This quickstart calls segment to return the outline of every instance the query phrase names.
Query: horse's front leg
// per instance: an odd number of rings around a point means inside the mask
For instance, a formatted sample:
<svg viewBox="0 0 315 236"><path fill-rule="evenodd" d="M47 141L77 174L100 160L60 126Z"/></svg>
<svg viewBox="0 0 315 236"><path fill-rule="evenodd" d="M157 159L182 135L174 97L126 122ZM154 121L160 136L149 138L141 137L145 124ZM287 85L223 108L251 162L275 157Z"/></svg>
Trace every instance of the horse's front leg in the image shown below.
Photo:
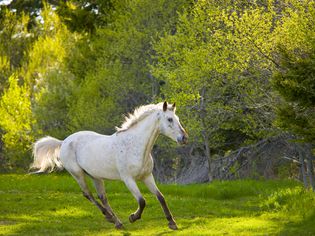
<svg viewBox="0 0 315 236"><path fill-rule="evenodd" d="M176 223L168 207L163 195L159 190L155 183L154 177L151 173L149 176L144 179L144 182L146 186L147 186L151 193L155 194L161 205L165 214L166 218L168 221L169 222L168 225L170 229L177 230L178 228Z"/></svg>
<svg viewBox="0 0 315 236"><path fill-rule="evenodd" d="M129 190L133 195L136 199L138 203L138 209L133 213L129 216L129 221L132 223L139 219L141 219L141 216L146 204L145 200L142 195L134 179L130 177L122 179Z"/></svg>

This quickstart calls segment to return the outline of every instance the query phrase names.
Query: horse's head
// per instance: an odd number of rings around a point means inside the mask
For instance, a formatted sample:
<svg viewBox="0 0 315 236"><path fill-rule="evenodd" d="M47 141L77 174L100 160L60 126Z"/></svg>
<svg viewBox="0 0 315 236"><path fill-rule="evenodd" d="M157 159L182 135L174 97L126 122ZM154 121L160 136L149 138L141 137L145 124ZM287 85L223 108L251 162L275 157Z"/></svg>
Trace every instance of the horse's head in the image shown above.
<svg viewBox="0 0 315 236"><path fill-rule="evenodd" d="M167 102L164 102L163 107L163 112L161 112L160 123L160 132L164 135L168 137L169 137L175 141L180 144L187 144L188 140L188 135L180 123L178 117L175 113L176 108L175 103L172 105L168 105Z"/></svg>

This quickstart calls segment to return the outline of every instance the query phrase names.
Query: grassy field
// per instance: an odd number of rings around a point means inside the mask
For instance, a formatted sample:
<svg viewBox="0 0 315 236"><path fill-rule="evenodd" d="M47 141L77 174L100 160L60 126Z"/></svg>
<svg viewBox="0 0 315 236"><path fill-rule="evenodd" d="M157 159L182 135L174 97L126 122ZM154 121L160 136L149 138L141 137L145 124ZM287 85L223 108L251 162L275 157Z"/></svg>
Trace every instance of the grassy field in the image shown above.
<svg viewBox="0 0 315 236"><path fill-rule="evenodd" d="M141 184L140 187L147 201L147 206L140 221L130 224L127 217L137 208L137 204L130 193L121 182L106 182L105 185L112 208L124 223L124 230L116 230L112 225L105 221L98 209L85 199L82 195L77 184L68 174L58 174L45 175L0 175L0 235L315 235L315 193L304 190L299 183L291 181L262 181L246 180L182 186L178 185L159 185L179 226L179 231L171 231L168 227L161 208L157 200Z"/></svg>

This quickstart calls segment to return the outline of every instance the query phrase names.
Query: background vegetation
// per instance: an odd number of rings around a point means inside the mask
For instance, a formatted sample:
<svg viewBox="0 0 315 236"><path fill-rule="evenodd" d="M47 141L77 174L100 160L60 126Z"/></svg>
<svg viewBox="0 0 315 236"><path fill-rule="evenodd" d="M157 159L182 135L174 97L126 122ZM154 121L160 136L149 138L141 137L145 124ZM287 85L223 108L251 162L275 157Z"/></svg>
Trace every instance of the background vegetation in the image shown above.
<svg viewBox="0 0 315 236"><path fill-rule="evenodd" d="M254 1L240 0L235 1L225 0L176 0L172 1L162 0L124 0L90 1L80 0L62 1L50 0L46 1L1 1L0 26L0 99L1 171L15 171L27 169L31 159L31 144L40 136L49 135L62 139L75 131L87 129L106 134L114 133L114 127L120 124L123 115L139 105L163 100L176 101L179 115L190 134L190 149L185 150L186 154L196 152L208 159L208 163L241 148L285 133L311 150L314 142L315 117L314 113L315 93L315 2L306 0L258 0ZM313 156L309 151L308 157L309 171L313 171ZM161 159L167 159L170 153L161 151ZM166 144L160 139L158 146L162 151ZM169 165L181 167L176 161Z"/></svg>

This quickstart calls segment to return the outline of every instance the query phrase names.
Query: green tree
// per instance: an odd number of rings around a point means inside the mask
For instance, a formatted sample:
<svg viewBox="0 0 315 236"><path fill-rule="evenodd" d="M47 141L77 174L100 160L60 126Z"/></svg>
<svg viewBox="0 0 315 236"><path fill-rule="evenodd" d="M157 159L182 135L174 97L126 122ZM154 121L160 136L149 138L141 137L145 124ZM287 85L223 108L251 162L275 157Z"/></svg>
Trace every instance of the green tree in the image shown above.
<svg viewBox="0 0 315 236"><path fill-rule="evenodd" d="M315 129L315 117L314 113L315 99L315 39L315 29L314 25L315 21L315 5L313 2L306 6L297 3L294 10L290 11L284 21L279 40L277 41L279 50L279 61L280 67L273 77L273 83L274 87L279 93L283 99L278 106L278 116L276 122L277 125L284 129L297 135L302 141L314 143L315 137L314 133Z"/></svg>
<svg viewBox="0 0 315 236"><path fill-rule="evenodd" d="M26 154L30 143L33 140L31 134L31 126L33 121L31 116L30 99L29 101L30 90L28 85L24 83L23 77L21 76L21 72L25 59L27 50L36 38L34 32L28 28L30 17L26 14L17 15L17 14L1 7L0 16L0 93L1 97L0 102L0 113L3 118L0 123L1 149L0 159L1 169L23 168L28 161Z"/></svg>
<svg viewBox="0 0 315 236"><path fill-rule="evenodd" d="M151 69L155 77L165 80L166 84L163 89L163 93L166 97L176 101L187 109L182 115L189 127L190 132L197 143L203 142L205 148L208 144L214 150L230 150L248 142L256 140L274 133L272 126L272 104L273 98L268 79L271 74L270 70L274 66L270 56L272 47L273 13L272 9L262 7L258 4L245 1L225 1L218 3L214 1L199 1L190 12L186 12L180 15L176 33L166 35L154 45L158 55L158 62Z"/></svg>
<svg viewBox="0 0 315 236"><path fill-rule="evenodd" d="M75 33L71 33L62 22L57 14L50 6L46 5L41 14L44 23L38 22L38 30L40 33L38 38L28 53L28 61L25 67L25 71L24 80L33 88L31 93L33 115L37 122L34 126L34 135L51 135L62 138L69 134L69 130L67 130L69 104L68 99L71 98L75 76L70 72L66 66L67 57L69 53L74 47L81 36Z"/></svg>
<svg viewBox="0 0 315 236"><path fill-rule="evenodd" d="M290 0L284 2L274 1L226 1L198 1L191 10L180 14L176 34L167 34L158 41L153 47L157 52L157 63L152 66L152 72L155 77L162 79L166 82L162 90L164 96L177 101L181 105L185 107L184 113L180 114L189 128L190 135L196 146L202 148L210 163L212 158L211 153L217 153L223 155L228 151L282 132L273 123L276 115L275 108L279 99L278 94L274 91L270 82L274 72L280 69L279 52L277 45L282 45L294 55L310 47L310 43L306 39L314 38L314 21L312 16L314 9L314 4L309 2ZM308 86L305 90L312 93ZM306 33L309 37L303 37Z"/></svg>
<svg viewBox="0 0 315 236"><path fill-rule="evenodd" d="M29 162L30 156L30 147L35 138L43 133L48 134L55 135L59 137L65 135L66 129L64 128L67 116L67 104L66 99L71 91L73 76L64 68L66 51L71 48L78 36L69 32L49 5L46 6L41 13L43 21L38 19L36 29L36 39L29 43L20 47L19 44L25 42L28 38L24 34L28 34L27 27L27 17L22 16L21 21L16 20L17 24L12 29L19 29L19 31L8 34L7 38L9 41L3 51L8 50L8 52L15 51L15 55L7 54L13 58L8 64L12 65L14 60L18 60L18 64L9 67L11 69L2 77L6 78L7 74L11 74L5 87L1 102L0 112L5 119L0 124L2 132L2 140L4 147L5 165L9 168L14 167L26 167ZM8 12L7 20L16 17L14 13ZM10 32L9 26L4 26L5 30ZM15 41L14 34L18 34L17 39L19 40ZM10 36L13 37L13 42L10 42Z"/></svg>
<svg viewBox="0 0 315 236"><path fill-rule="evenodd" d="M0 14L0 73L0 95L8 85L8 79L15 70L19 70L21 67L25 56L25 52L35 40L35 36L33 31L28 29L28 25L30 20L29 16L25 14L21 14L20 16L13 12L7 10L3 10Z"/></svg>
<svg viewBox="0 0 315 236"><path fill-rule="evenodd" d="M114 7L115 1L111 0L98 0L94 1L78 0L72 0L70 1L64 1L66 2L59 1L58 3L57 12L63 21L71 31L81 32L94 33L98 27L104 26L107 24Z"/></svg>
<svg viewBox="0 0 315 236"><path fill-rule="evenodd" d="M105 16L110 23L96 29L96 32L87 38L83 38L76 49L69 55L67 65L69 69L77 78L77 82L69 113L71 129L74 131L80 129L89 129L107 132L113 132L113 127L121 122L121 114L128 112L136 106L146 103L151 102L155 99L158 92L156 88L158 83L157 79L152 76L150 72L149 64L152 63L154 51L152 47L152 41L157 39L166 32L171 31L174 27L177 17L177 12L187 5L189 1L182 0L172 1L161 1L127 1L122 3L121 1L113 1L112 6L115 10L109 16ZM85 112L88 106L91 112Z"/></svg>
<svg viewBox="0 0 315 236"><path fill-rule="evenodd" d="M278 111L278 115L276 123L278 125L282 128L295 134L305 142L309 142L314 143L315 139L315 114L314 114L315 98L315 42L313 42L314 48L309 53L303 53L302 57L297 59L295 55L293 59L285 50L282 54L281 65L282 70L275 74L273 78L273 83L275 88L281 95L285 99L279 104Z"/></svg>
<svg viewBox="0 0 315 236"><path fill-rule="evenodd" d="M9 86L2 96L0 103L0 117L1 115L0 125L2 133L2 141L4 145L4 158L6 159L1 161L6 165L1 167L7 169L18 168L24 168L29 161L28 155L27 154L31 144L34 141L31 132L33 122L30 98L30 89L27 84L23 84L16 73L9 78Z"/></svg>

